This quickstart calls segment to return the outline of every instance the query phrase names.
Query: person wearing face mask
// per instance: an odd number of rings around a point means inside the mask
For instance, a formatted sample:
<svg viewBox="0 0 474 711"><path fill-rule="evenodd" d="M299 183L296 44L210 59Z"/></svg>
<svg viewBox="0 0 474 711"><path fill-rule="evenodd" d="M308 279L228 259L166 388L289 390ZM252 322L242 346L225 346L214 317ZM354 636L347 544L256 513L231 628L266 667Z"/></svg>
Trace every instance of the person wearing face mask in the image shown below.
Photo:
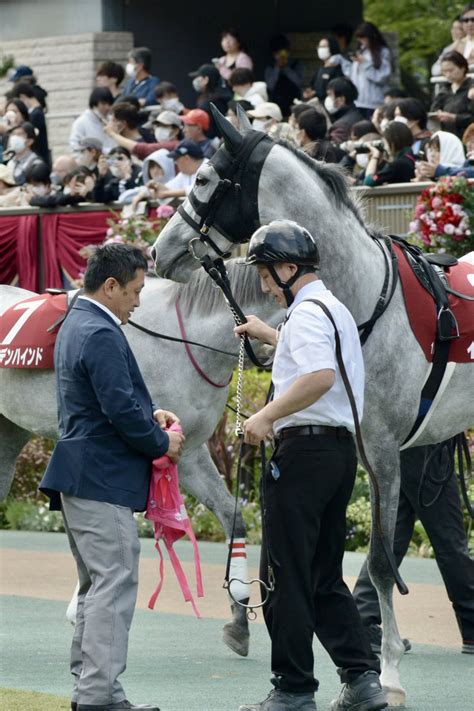
<svg viewBox="0 0 474 711"><path fill-rule="evenodd" d="M127 190L134 188L142 184L140 167L132 163L130 152L126 149L121 147L116 147L108 154L107 158L101 157L98 164L98 170L99 176L95 186L93 195L96 202L101 202L105 203L117 201L121 194Z"/></svg>
<svg viewBox="0 0 474 711"><path fill-rule="evenodd" d="M50 155L47 130L44 112L40 102L36 96L32 85L25 82L21 82L15 85L10 95L15 98L19 98L27 107L29 116L28 121L34 126L36 134L36 151L43 160L50 165Z"/></svg>
<svg viewBox="0 0 474 711"><path fill-rule="evenodd" d="M210 107L211 103L215 105L220 112L224 115L226 114L228 102L232 97L229 89L224 87L222 78L217 68L211 64L204 64L194 71L189 73L189 76L192 80L192 86L197 94L196 107L206 112L209 116L210 122L209 129L206 131L208 138L214 138L218 136L218 132L214 121Z"/></svg>
<svg viewBox="0 0 474 711"><path fill-rule="evenodd" d="M339 77L330 81L327 86L327 95L324 102L324 106L328 113L332 124L328 130L327 139L335 143L339 144L349 138L351 126L364 118L355 105L355 101L358 95L356 86L348 79L344 77Z"/></svg>
<svg viewBox="0 0 474 711"><path fill-rule="evenodd" d="M253 118L252 125L252 129L263 131L268 133L271 128L283 120L282 112L280 108L277 104L270 102L264 102L254 109L247 112L250 117Z"/></svg>
<svg viewBox="0 0 474 711"><path fill-rule="evenodd" d="M89 108L85 111L73 122L69 139L69 143L71 150L77 159L79 159L81 150L80 145L81 139L88 138L95 138L101 142L103 147L103 151L107 153L117 145L116 141L104 131L107 122L107 118L113 103L114 99L109 89L102 87L97 87L91 93L89 97Z"/></svg>
<svg viewBox="0 0 474 711"><path fill-rule="evenodd" d="M7 146L6 155L11 157L7 164L12 173L15 180L18 185L23 185L26 181L26 175L29 168L34 164L44 163L34 150L36 136L34 128L31 123L25 122L13 129L9 134Z"/></svg>
<svg viewBox="0 0 474 711"><path fill-rule="evenodd" d="M372 144L368 144L369 152L369 159L365 174L364 185L372 187L389 183L405 183L411 181L415 173L415 159L411 147L413 139L410 129L401 122L392 121L383 133L384 151ZM383 162L384 153L388 158L387 162Z"/></svg>
<svg viewBox="0 0 474 711"><path fill-rule="evenodd" d="M208 138L207 133L210 127L210 122L209 115L204 111L200 109L193 109L182 117L183 123L183 130L184 138L195 142L199 145L205 158L211 158L216 149L213 141Z"/></svg>
<svg viewBox="0 0 474 711"><path fill-rule="evenodd" d="M402 98L397 101L394 113L394 120L400 121L408 126L412 133L414 141L412 145L412 151L415 156L424 150L425 145L432 135L431 131L427 129L427 122L428 118L427 113L421 101L415 98Z"/></svg>
<svg viewBox="0 0 474 711"><path fill-rule="evenodd" d="M155 89L159 82L159 78L150 74L152 59L151 51L146 47L134 48L129 54L125 70L128 80L124 85L122 95L134 95L139 101L141 106L150 105L155 104Z"/></svg>
<svg viewBox="0 0 474 711"><path fill-rule="evenodd" d="M103 152L103 147L101 142L95 138L87 137L80 140L80 156L78 161L78 165L86 167L98 177L98 172L97 167L99 159Z"/></svg>
<svg viewBox="0 0 474 711"><path fill-rule="evenodd" d="M160 105L160 109L163 111L168 110L180 115L182 114L185 108L180 99L175 85L167 81L163 81L158 84L155 89L155 103Z"/></svg>
<svg viewBox="0 0 474 711"><path fill-rule="evenodd" d="M131 202L135 209L139 202L157 199L157 188L171 181L176 175L175 161L169 157L169 153L166 149L162 148L149 155L144 161L142 167L142 178L144 187L140 187L122 194L120 198L120 202ZM169 199L163 201L168 203Z"/></svg>
<svg viewBox="0 0 474 711"><path fill-rule="evenodd" d="M460 137L469 124L474 121L474 101L469 98L468 94L471 87L471 81L467 75L469 67L467 61L463 55L455 50L444 55L441 62L442 73L448 82L447 86L437 94L431 105L430 116L439 123L442 130L451 132Z"/></svg>
<svg viewBox="0 0 474 711"><path fill-rule="evenodd" d="M357 29L355 35L358 42L358 51L350 60L339 54L331 58L331 64L340 65L345 76L349 78L358 89L358 97L355 103L365 118L370 118L374 110L384 102L384 92L387 88L392 71L391 55L384 38L376 26L369 22L364 22Z"/></svg>
<svg viewBox="0 0 474 711"><path fill-rule="evenodd" d="M318 58L322 63L311 79L308 87L303 90L303 99L308 100L316 96L323 103L326 96L327 85L332 79L343 76L343 73L340 66L331 64L331 56L339 54L339 46L336 39L330 35L322 38L319 42L317 49Z"/></svg>
<svg viewBox="0 0 474 711"><path fill-rule="evenodd" d="M431 137L426 146L426 151L427 161L417 161L415 173L415 180L419 181L434 180L443 175L449 175L454 173L450 171L459 171L464 168L466 159L462 142L456 135L443 131L438 131Z"/></svg>
<svg viewBox="0 0 474 711"><path fill-rule="evenodd" d="M339 146L339 150L344 152L344 156L340 157L339 164L349 172L348 179L351 184L358 184L363 181L370 154L360 149L361 144L382 139L372 122L365 120L358 122L352 126L349 140Z"/></svg>
<svg viewBox="0 0 474 711"><path fill-rule="evenodd" d="M152 153L162 148L169 150L173 150L181 140L182 118L173 112L168 110L160 112L157 116L152 117L142 128L153 129L154 138L154 142L141 142L126 137L122 134L111 132L111 134L120 146L126 149L134 156L140 160L143 160Z"/></svg>

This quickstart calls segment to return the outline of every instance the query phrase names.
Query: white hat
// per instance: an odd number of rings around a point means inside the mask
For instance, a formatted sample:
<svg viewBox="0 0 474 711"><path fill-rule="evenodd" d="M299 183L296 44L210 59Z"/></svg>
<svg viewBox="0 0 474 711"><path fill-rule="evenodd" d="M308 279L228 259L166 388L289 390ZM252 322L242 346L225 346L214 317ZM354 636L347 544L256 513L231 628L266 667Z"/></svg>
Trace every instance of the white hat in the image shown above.
<svg viewBox="0 0 474 711"><path fill-rule="evenodd" d="M258 106L254 109L247 112L248 115L254 118L272 118L278 121L282 121L282 113L278 105L274 103L270 102L263 102Z"/></svg>

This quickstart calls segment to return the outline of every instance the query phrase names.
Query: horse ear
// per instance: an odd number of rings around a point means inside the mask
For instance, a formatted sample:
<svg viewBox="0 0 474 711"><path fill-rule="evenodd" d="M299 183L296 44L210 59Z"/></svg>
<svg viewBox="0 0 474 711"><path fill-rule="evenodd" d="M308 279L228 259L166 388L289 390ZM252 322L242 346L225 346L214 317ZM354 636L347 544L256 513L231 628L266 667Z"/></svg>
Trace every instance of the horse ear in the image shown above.
<svg viewBox="0 0 474 711"><path fill-rule="evenodd" d="M247 114L243 108L242 105L237 102L236 105L236 110L238 121L239 126L241 133L252 129L252 125Z"/></svg>
<svg viewBox="0 0 474 711"><path fill-rule="evenodd" d="M212 114L218 129L223 138L226 147L231 153L237 151L243 140L242 136L217 108L212 102L210 106Z"/></svg>

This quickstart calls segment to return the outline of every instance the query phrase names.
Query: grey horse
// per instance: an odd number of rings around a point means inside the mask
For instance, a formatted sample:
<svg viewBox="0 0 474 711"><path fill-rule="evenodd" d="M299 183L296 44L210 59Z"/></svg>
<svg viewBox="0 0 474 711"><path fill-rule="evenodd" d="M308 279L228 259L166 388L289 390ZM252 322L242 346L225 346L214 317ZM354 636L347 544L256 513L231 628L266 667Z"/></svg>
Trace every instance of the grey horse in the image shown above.
<svg viewBox="0 0 474 711"><path fill-rule="evenodd" d="M313 160L302 152L283 142L268 143L268 138L259 142L245 115L240 114L240 131L215 113L225 142L210 162L201 167L191 194L158 237L153 249L157 272L178 281L187 281L199 264L195 256L206 254L213 258L234 248L236 241L244 242L249 236L249 225L254 227L278 219L293 219L308 229L316 240L321 256L321 275L327 286L348 307L358 325L368 320L381 293L389 257L387 248L380 249L368 233L359 209L349 195L343 174L336 168ZM409 325L401 287L398 283L388 309L376 324L364 348L366 375L365 404L362 431L368 458L378 476L381 495L381 517L387 538L392 545L398 504L400 473L399 451L417 418L421 389L430 367ZM407 695L401 685L399 663L404 651L393 610L393 577L377 531L373 526L369 557L369 570L379 595L383 624L382 669L381 679L391 706L403 706ZM471 363L450 364L450 379L420 438L410 444L420 445L440 442L466 429L474 420L474 380ZM238 173L239 187L229 189L222 213L213 205L215 220L204 241L198 239L205 206L211 203L225 166L234 170L245 139L246 144L255 139L256 153L246 152L247 165ZM233 211L232 189L236 191L240 211Z"/></svg>
<svg viewBox="0 0 474 711"><path fill-rule="evenodd" d="M178 414L186 434L186 446L179 466L180 480L184 488L216 515L229 539L232 528L234 501L212 461L206 444L224 410L228 395L228 382L237 363L239 344L233 333L233 319L222 296L203 272L185 286L164 279L148 278L134 320L149 329L180 338L176 304L178 300L187 339L206 344L230 353L230 356L190 345L191 351L199 368L216 384L225 386L216 388L201 377L191 363L183 344L154 338L128 325L124 329L155 403ZM33 434L55 439L58 435L54 372L45 370L0 369L0 500L8 494L13 476L16 457ZM245 308L276 324L285 316L270 298L262 296L254 270L244 269L238 260L232 260L230 267L231 280ZM243 656L247 655L249 646L248 622L243 607L232 604L233 620L224 626L224 641L234 651ZM0 315L8 307L31 296L31 292L10 286L0 286ZM249 598L248 587L235 583L232 592L236 599ZM245 539L245 527L239 511L236 522L236 537ZM233 577L246 578L246 571L239 558L239 571L231 571ZM69 617L75 618L75 598L69 606Z"/></svg>

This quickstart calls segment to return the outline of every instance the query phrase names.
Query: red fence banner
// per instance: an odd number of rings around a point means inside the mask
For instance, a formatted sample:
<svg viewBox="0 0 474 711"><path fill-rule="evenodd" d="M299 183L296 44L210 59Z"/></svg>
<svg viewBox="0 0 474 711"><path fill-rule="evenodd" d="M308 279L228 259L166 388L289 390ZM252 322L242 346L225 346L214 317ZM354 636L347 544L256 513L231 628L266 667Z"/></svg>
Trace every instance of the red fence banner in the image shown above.
<svg viewBox="0 0 474 711"><path fill-rule="evenodd" d="M37 213L33 215L22 215L0 216L0 284L14 284L28 290L38 291L38 273L39 269L38 254L38 225L39 217Z"/></svg>

